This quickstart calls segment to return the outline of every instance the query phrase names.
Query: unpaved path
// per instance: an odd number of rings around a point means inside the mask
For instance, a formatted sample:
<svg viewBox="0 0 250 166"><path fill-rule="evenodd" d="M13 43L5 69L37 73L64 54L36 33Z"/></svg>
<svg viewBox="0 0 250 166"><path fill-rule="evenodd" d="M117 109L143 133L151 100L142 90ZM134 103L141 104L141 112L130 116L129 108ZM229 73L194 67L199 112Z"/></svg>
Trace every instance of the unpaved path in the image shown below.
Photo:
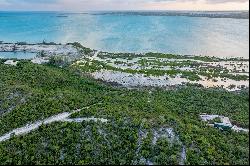
<svg viewBox="0 0 250 166"><path fill-rule="evenodd" d="M73 114L81 111L82 110L87 109L90 107L86 107L78 110L75 110L71 112L66 112L53 116L41 121L37 121L31 124L27 124L26 126L19 128L13 130L8 133L7 133L0 137L0 142L2 142L10 139L13 134L17 135L15 136L22 135L26 134L40 127L41 125L46 124L50 124L54 122L80 122L78 123L85 121L96 121L94 122L100 121L104 123L108 122L108 120L107 119L99 118L93 118L95 117L87 118L78 118L74 119L68 118Z"/></svg>

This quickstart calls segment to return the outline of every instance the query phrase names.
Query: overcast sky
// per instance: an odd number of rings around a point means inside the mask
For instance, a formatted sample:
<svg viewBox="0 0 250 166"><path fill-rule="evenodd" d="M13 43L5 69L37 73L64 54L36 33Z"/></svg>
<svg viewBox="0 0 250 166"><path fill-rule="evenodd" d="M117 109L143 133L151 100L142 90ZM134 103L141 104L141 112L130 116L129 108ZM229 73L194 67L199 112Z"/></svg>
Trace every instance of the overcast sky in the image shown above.
<svg viewBox="0 0 250 166"><path fill-rule="evenodd" d="M26 10L33 11L37 10L40 11L86 11L109 10L249 10L249 0L0 0L0 10L21 10L28 11Z"/></svg>

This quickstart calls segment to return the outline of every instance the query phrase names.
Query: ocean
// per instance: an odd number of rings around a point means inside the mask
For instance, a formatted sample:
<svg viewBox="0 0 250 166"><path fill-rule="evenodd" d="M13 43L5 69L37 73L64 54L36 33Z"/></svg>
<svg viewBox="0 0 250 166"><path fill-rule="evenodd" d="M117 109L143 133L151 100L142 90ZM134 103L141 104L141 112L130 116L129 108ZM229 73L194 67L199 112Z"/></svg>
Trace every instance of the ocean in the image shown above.
<svg viewBox="0 0 250 166"><path fill-rule="evenodd" d="M42 41L59 43L76 42L80 42L86 47L99 50L111 52L134 52L138 53L149 52L154 52L169 53L187 55L198 55L224 57L240 57L249 58L249 19L221 18L198 17L154 15L126 14L101 14L103 13L96 14L92 12L88 13L43 12L0 12L0 41L9 42L20 42L37 43Z"/></svg>

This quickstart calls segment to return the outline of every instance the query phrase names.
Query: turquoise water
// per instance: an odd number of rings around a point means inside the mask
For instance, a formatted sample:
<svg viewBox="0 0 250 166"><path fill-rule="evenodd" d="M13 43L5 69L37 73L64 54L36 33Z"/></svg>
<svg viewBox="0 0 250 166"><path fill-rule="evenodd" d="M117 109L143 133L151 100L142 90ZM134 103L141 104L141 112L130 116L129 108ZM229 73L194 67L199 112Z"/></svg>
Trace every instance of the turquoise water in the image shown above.
<svg viewBox="0 0 250 166"><path fill-rule="evenodd" d="M68 13L45 12L35 12L31 13L25 12L0 12L0 40L7 42L15 42L19 41L34 42L50 41L60 43L64 43L77 41L82 43L84 46L100 50L112 52L158 52L193 55L202 55L226 57L242 57L249 58L249 19L214 18L196 17L174 16L155 16L125 15L100 15Z"/></svg>
<svg viewBox="0 0 250 166"><path fill-rule="evenodd" d="M36 53L32 53L18 52L0 52L0 58L5 59L9 59L13 58L18 59L32 59L32 58L36 57Z"/></svg>

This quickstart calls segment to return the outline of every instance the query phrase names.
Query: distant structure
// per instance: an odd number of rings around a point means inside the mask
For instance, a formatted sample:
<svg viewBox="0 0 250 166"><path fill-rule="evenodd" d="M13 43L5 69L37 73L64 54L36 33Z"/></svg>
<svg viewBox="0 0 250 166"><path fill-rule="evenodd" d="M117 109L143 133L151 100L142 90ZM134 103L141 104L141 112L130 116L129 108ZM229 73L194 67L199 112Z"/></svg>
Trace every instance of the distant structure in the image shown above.
<svg viewBox="0 0 250 166"><path fill-rule="evenodd" d="M249 129L246 129L235 126L237 125L232 125L232 123L231 123L229 118L224 116L216 115L208 115L205 113L204 113L200 115L200 119L201 117L202 121L209 122L217 118L221 119L220 120L220 122L218 122L208 123L209 126L217 128L221 130L230 130L230 129L237 132L243 131L244 132L249 132Z"/></svg>
<svg viewBox="0 0 250 166"><path fill-rule="evenodd" d="M224 130L227 130L232 129L233 125L221 123L214 123L214 127L217 128Z"/></svg>

